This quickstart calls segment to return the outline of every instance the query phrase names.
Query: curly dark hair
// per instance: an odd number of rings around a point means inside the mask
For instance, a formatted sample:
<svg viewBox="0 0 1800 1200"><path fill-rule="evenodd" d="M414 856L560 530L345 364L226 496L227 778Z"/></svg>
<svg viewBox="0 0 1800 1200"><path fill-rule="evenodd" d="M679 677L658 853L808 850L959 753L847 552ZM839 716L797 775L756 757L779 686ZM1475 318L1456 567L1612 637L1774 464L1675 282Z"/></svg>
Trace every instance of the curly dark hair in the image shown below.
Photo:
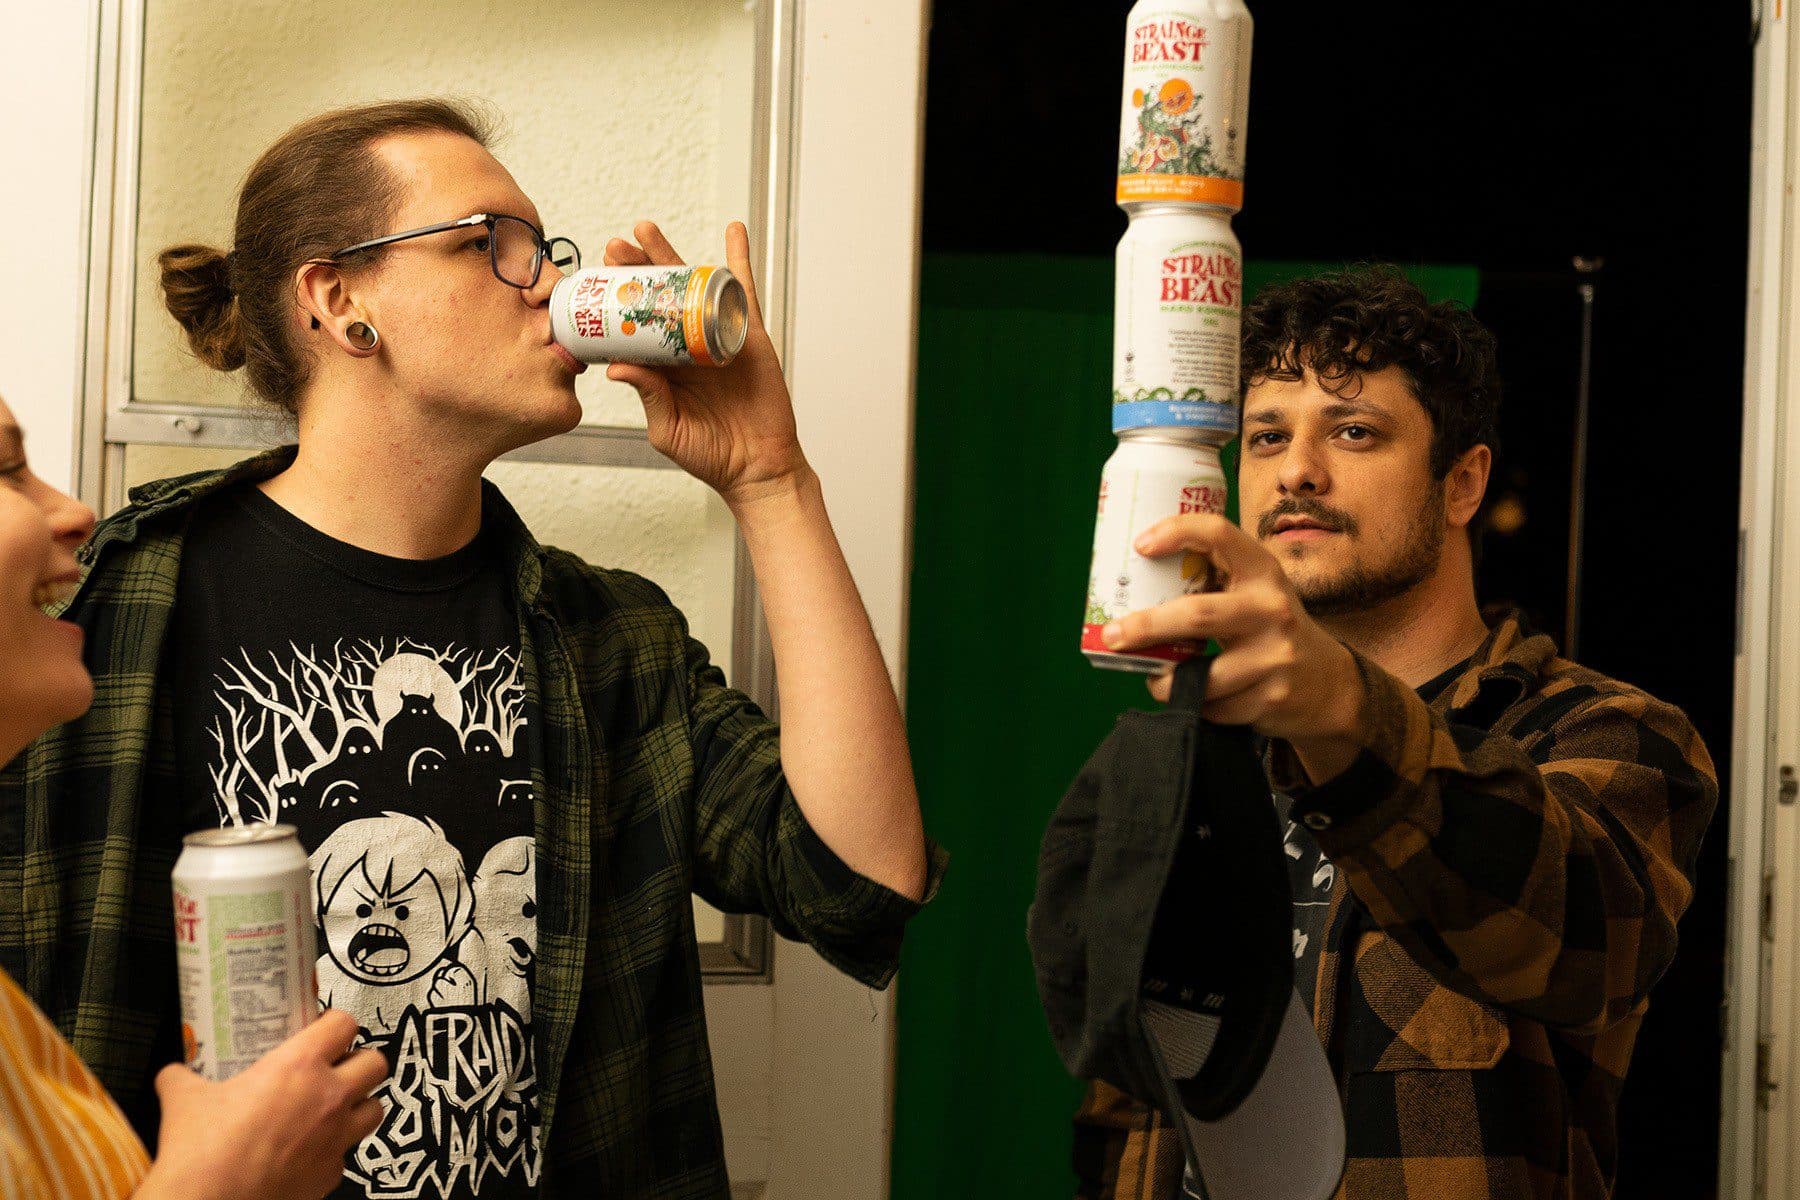
<svg viewBox="0 0 1800 1200"><path fill-rule="evenodd" d="M1486 444L1498 455L1498 413L1501 397L1494 337L1464 305L1450 301L1433 304L1396 266L1369 264L1263 288L1244 310L1241 343L1241 376L1245 390L1261 379L1296 381L1310 368L1327 390L1336 393L1356 385L1363 373L1397 366L1433 422L1431 466L1435 478L1443 479L1456 459L1476 445Z"/></svg>

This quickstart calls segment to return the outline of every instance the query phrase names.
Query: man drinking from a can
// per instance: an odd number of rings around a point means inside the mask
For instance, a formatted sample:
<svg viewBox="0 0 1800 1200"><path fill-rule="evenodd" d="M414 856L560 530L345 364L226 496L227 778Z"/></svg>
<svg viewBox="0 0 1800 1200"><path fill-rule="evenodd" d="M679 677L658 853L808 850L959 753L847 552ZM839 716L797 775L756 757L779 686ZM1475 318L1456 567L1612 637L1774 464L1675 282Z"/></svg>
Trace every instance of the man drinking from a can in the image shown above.
<svg viewBox="0 0 1800 1200"><path fill-rule="evenodd" d="M1566 659L1516 611L1485 621L1474 593L1475 527L1494 459L1499 388L1492 335L1457 305L1433 305L1399 273L1383 269L1329 275L1266 289L1243 314L1244 403L1239 479L1242 528L1209 513L1169 517L1139 535L1143 555L1204 554L1225 584L1111 621L1101 635L1112 650L1212 638L1224 647L1210 672L1206 718L1251 727L1267 739L1265 765L1285 827L1294 898L1296 977L1345 1094L1349 1154L1339 1196L1448 1199L1609 1196L1617 1175L1617 1103L1650 990L1669 966L1718 784L1708 752L1680 709ZM1075 1121L1083 1197L1173 1197L1182 1164L1172 1131L1116 1092L1095 1084ZM1166 699L1167 675L1150 686Z"/></svg>

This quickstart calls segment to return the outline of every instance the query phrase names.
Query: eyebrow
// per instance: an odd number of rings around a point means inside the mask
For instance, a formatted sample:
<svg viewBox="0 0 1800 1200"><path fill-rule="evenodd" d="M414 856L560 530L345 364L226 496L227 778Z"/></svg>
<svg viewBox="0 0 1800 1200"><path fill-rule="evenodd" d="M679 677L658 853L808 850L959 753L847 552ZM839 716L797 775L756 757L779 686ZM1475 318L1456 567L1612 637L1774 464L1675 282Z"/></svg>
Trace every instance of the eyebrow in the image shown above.
<svg viewBox="0 0 1800 1200"><path fill-rule="evenodd" d="M1372 405L1350 401L1339 400L1322 406L1319 411L1325 419L1336 420L1351 417L1374 417L1385 418L1391 416L1385 410ZM1269 407L1245 414L1245 424L1280 424L1285 415L1285 409L1278 407Z"/></svg>

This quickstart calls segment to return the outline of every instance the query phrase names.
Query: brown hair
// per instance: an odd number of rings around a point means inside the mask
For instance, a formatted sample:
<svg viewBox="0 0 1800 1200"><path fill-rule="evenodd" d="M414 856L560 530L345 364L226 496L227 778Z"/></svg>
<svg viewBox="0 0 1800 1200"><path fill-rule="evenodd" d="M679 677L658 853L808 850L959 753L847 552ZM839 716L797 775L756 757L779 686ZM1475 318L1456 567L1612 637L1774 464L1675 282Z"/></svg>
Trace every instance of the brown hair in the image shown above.
<svg viewBox="0 0 1800 1200"><path fill-rule="evenodd" d="M373 144L389 135L440 130L489 145L494 125L485 113L465 102L440 97L374 103L326 112L296 125L266 150L251 169L240 193L231 254L199 243L170 246L158 256L166 307L184 329L191 350L206 365L225 372L245 366L250 386L259 396L292 412L312 365L295 336L294 271L307 260L329 258L338 248L381 235L401 202L401 188L373 151Z"/></svg>

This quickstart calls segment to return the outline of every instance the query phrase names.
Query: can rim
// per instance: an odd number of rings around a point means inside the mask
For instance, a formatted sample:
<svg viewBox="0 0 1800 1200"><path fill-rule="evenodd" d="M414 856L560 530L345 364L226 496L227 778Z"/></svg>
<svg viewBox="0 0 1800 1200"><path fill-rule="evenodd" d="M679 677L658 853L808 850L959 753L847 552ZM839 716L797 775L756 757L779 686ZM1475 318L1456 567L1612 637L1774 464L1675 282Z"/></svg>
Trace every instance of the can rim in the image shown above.
<svg viewBox="0 0 1800 1200"><path fill-rule="evenodd" d="M298 829L290 825L271 823L259 823L251 825L231 826L202 830L184 835L183 845L212 848L231 846L269 844L298 838Z"/></svg>

